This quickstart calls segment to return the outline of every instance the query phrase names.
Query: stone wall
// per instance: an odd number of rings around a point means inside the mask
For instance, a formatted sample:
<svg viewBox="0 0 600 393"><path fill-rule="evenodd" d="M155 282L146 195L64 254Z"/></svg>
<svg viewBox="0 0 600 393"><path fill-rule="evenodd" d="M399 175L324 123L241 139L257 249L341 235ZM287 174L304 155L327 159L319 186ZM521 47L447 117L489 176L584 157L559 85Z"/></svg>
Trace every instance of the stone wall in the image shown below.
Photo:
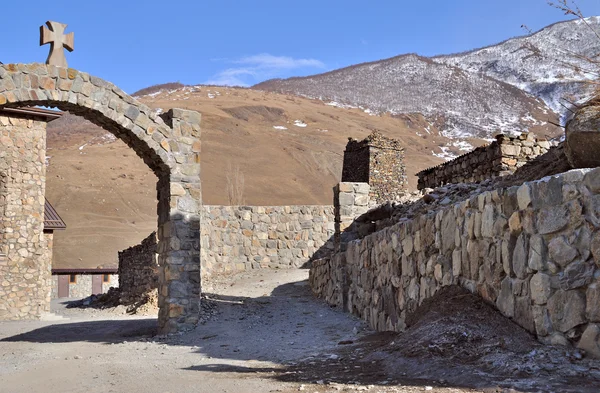
<svg viewBox="0 0 600 393"><path fill-rule="evenodd" d="M406 316L443 286L459 285L479 295L506 316L544 341L566 344L570 342L591 351L594 345L599 349L600 313L600 168L575 170L511 188L488 191L466 200L439 210L422 214L409 221L401 222L348 244L346 251L312 263L309 282L315 294L369 322L372 327L380 331L400 331L404 329Z"/></svg>
<svg viewBox="0 0 600 393"><path fill-rule="evenodd" d="M157 237L155 232L141 242L141 244L131 247L118 253L119 266L118 269L119 275L120 303L127 305L135 304L146 300L146 298L154 296L158 287L158 272L159 268L157 260Z"/></svg>
<svg viewBox="0 0 600 393"><path fill-rule="evenodd" d="M201 225L201 254L202 276L206 277L216 273L228 273L261 268L287 268L304 266L317 251L317 256L333 248L332 239L334 232L334 214L332 206L203 206L203 215Z"/></svg>
<svg viewBox="0 0 600 393"><path fill-rule="evenodd" d="M486 146L479 147L453 160L417 173L418 179L418 189L435 188L445 184L477 182L499 176L503 176L514 173L517 169L534 158L547 152L552 146L551 142L544 139L537 139L532 133L525 133L517 137L511 137L501 134L496 136L496 140Z"/></svg>
<svg viewBox="0 0 600 393"><path fill-rule="evenodd" d="M46 139L44 118L0 111L0 196L0 205L3 211L0 221L0 253L5 255L0 261L0 320L12 320L37 318L43 313L49 311L51 282L50 261L43 257L47 246L43 231L45 179L45 159Z"/></svg>
<svg viewBox="0 0 600 393"><path fill-rule="evenodd" d="M397 200L406 192L407 182L404 161L404 150L399 141L386 137L378 132L374 132L361 142L350 138L344 154L342 177L342 182L355 183L368 183L370 187L370 199L376 203Z"/></svg>

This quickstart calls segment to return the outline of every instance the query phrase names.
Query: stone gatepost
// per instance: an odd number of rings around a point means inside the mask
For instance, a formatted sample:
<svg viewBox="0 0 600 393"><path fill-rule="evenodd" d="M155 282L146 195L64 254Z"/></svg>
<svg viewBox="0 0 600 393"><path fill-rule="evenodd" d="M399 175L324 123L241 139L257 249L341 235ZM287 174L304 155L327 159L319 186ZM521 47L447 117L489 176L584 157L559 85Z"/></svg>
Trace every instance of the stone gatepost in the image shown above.
<svg viewBox="0 0 600 393"><path fill-rule="evenodd" d="M50 310L51 278L51 262L44 257L48 244L43 232L44 216L44 200L46 169L44 164L46 149L46 122L58 116L53 116L40 110L0 110L0 211L0 298L0 320L36 319Z"/></svg>
<svg viewBox="0 0 600 393"><path fill-rule="evenodd" d="M199 318L199 306L201 290L200 273L200 222L201 200L200 167L200 125L201 115L197 112L178 109L173 109L162 116L166 124L172 128L175 139L169 140L169 149L178 164L170 175L160 178L157 185L159 204L158 208L159 220L158 234L159 292L159 328L161 332L169 332L194 328ZM170 206L160 206L168 202ZM166 193L170 197L164 197Z"/></svg>
<svg viewBox="0 0 600 393"><path fill-rule="evenodd" d="M345 251L346 244L355 238L353 231L351 229L352 224L357 217L367 212L370 204L370 187L368 183L360 183L340 182L334 189L335 226L334 245L335 252Z"/></svg>

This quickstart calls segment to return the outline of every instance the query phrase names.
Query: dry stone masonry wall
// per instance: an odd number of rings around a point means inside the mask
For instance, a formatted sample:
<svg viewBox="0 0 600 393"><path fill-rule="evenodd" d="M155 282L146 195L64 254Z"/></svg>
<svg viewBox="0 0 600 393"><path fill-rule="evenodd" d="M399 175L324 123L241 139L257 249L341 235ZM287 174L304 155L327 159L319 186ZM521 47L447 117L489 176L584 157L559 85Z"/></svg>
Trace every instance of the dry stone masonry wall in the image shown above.
<svg viewBox="0 0 600 393"><path fill-rule="evenodd" d="M545 154L554 144L544 139L537 139L532 133L524 133L518 137L511 137L501 134L496 136L496 140L486 146L480 147L453 160L417 173L418 179L418 189L435 188L446 184L459 183L468 183L477 182L492 178L511 174L526 163L539 155Z"/></svg>
<svg viewBox="0 0 600 393"><path fill-rule="evenodd" d="M158 288L158 274L159 268L157 260L157 237L155 232L141 242L141 244L131 247L118 253L118 258L119 264L118 269L119 275L120 303L126 305L134 304L156 297L156 293Z"/></svg>
<svg viewBox="0 0 600 393"><path fill-rule="evenodd" d="M283 268L300 267L309 261L314 254L318 255L334 248L331 239L334 233L334 215L332 206L203 206L203 214L201 228L201 248L202 276L206 277L216 273L228 273L261 268Z"/></svg>
<svg viewBox="0 0 600 393"><path fill-rule="evenodd" d="M0 113L0 206L3 210L0 223L0 320L10 320L38 318L42 313L49 311L51 284L51 261L46 257L47 242L43 233L45 178L46 174L44 165L46 144L45 123L43 119L23 115Z"/></svg>
<svg viewBox="0 0 600 393"><path fill-rule="evenodd" d="M406 316L443 286L459 285L479 295L521 326L546 341L554 343L572 343L600 356L600 211L600 168L575 170L519 186L486 192L454 205L415 217L412 221L401 222L348 244L346 251L312 263L309 282L315 294L366 320L374 329L400 331L404 329Z"/></svg>
<svg viewBox="0 0 600 393"><path fill-rule="evenodd" d="M342 175L342 182L357 183L368 183L370 187L370 199L376 203L398 200L406 191L407 181L404 160L404 149L401 145L400 141L388 138L377 132L374 132L361 142L350 138L345 150Z"/></svg>

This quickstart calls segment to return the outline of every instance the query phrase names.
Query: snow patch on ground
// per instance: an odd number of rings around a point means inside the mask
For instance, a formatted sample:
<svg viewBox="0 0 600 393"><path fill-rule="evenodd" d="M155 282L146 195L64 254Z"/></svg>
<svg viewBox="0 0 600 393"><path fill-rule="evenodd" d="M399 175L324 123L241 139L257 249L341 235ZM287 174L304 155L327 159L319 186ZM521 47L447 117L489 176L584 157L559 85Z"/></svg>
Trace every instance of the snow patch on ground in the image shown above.
<svg viewBox="0 0 600 393"><path fill-rule="evenodd" d="M295 120L293 125L299 127L303 128L307 127L307 124L305 123L301 120Z"/></svg>
<svg viewBox="0 0 600 393"><path fill-rule="evenodd" d="M283 126L273 126L274 129L281 130L287 130L287 127Z"/></svg>
<svg viewBox="0 0 600 393"><path fill-rule="evenodd" d="M469 143L465 141L455 141L457 142L453 142L452 145L462 151L472 151L474 148L474 146Z"/></svg>
<svg viewBox="0 0 600 393"><path fill-rule="evenodd" d="M432 151L432 155L436 157L440 158L446 161L449 161L454 159L458 157L457 155L453 153L449 150L451 148L448 146L441 146L440 148L441 152L439 153Z"/></svg>

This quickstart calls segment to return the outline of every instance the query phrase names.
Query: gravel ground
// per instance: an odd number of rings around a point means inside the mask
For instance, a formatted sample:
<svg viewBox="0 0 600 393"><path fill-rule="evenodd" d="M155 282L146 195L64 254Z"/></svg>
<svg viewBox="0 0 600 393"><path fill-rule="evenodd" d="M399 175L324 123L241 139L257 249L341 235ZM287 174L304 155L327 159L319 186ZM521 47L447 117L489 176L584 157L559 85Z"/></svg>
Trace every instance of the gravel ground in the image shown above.
<svg viewBox="0 0 600 393"><path fill-rule="evenodd" d="M232 278L223 278L204 286L204 321L194 331L165 337L156 336L156 318L123 315L123 310L67 309L59 301L53 305L58 315L54 321L0 322L0 392L162 392L333 392L337 391L356 392L508 392L525 387L525 391L561 391L561 381L554 383L552 387L537 386L530 375L515 376L503 383L503 373L496 374L488 368L483 372L475 360L457 367L449 349L442 354L414 351L418 347L415 336L372 332L360 321L313 298L307 284L308 270L275 271L252 271ZM600 370L600 363L574 363L563 366L590 375ZM409 342L403 345L411 354L397 347L404 336ZM438 337L444 337L444 329L437 320ZM454 370L460 370L460 378L453 376ZM597 381L590 379L589 386L593 387ZM565 379L563 387L569 386L569 381Z"/></svg>

